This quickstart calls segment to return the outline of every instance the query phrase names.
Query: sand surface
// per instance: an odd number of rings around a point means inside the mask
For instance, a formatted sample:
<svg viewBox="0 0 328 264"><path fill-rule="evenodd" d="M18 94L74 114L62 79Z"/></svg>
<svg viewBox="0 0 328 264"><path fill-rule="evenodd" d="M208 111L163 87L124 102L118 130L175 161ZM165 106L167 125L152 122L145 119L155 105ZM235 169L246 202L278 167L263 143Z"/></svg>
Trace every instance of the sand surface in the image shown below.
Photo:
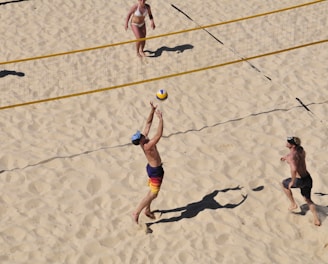
<svg viewBox="0 0 328 264"><path fill-rule="evenodd" d="M328 182L327 178L328 42L282 52L276 51L328 39L327 20L328 5L326 1L301 8L174 35L166 34L233 20L308 2L299 0L201 1L150 2L157 28L152 30L147 19L148 36L162 36L147 40L146 48L149 57L141 59L136 56L133 43L123 43L135 39L131 30L124 31L124 19L133 1L113 1L45 0L15 1L0 1L1 26L0 83L0 107L7 107L0 112L2 150L0 154L0 262L5 264L32 263L143 263L285 263L328 263ZM165 177L160 194L153 204L157 219L152 221L141 214L139 226L132 222L131 214L147 191L146 160L140 148L132 145L129 140L134 131L143 128L150 109L149 103L159 88L167 89L170 98L163 102L156 101L164 117L164 135L158 145L164 164ZM311 196L317 205L322 227L314 227L312 216L298 190L293 193L300 208L293 213L288 212L288 202L278 183L290 175L289 167L279 159L289 150L284 146L288 135L300 136L307 154L307 165L314 182ZM122 43L111 47L40 59L4 64L18 60L102 46L117 43ZM60 99L14 107L10 106L43 100L49 98ZM271 52L274 54L245 61L241 59ZM158 126L155 117L151 136ZM308 109L304 108L296 98L300 99ZM63 97L82 93L82 96Z"/></svg>

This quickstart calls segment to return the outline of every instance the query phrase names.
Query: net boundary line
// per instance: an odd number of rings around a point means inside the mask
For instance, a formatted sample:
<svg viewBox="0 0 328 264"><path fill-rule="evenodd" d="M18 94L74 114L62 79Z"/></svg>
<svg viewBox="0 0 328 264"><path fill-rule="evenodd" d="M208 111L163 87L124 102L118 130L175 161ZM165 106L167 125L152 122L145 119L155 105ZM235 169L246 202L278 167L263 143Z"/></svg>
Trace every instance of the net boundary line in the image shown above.
<svg viewBox="0 0 328 264"><path fill-rule="evenodd" d="M290 51L310 46L315 45L322 44L328 42L328 38L324 40L316 41L280 50L261 54L249 57L227 62L209 66L194 69L182 72L165 75L143 80L136 81L112 86L103 88L76 93L64 95L62 96L54 97L32 101L16 104L4 106L0 107L0 110L3 110L17 107L24 106L53 101L75 97L96 93L117 89L132 86L161 80L176 77L203 71L217 68L238 63L273 55Z"/></svg>
<svg viewBox="0 0 328 264"><path fill-rule="evenodd" d="M193 28L157 35L144 38L131 40L104 45L88 48L70 51L51 54L40 56L33 57L14 60L4 62L0 62L0 65L4 65L35 60L46 59L46 58L57 57L67 55L95 50L124 45L142 40L149 40L169 36L190 32L198 30L203 30L205 29L233 23L255 18L269 15L286 11L303 7L323 2L327 0L316 0L314 1L305 3L297 5L279 9L258 14L245 17L217 23L203 26L200 26Z"/></svg>

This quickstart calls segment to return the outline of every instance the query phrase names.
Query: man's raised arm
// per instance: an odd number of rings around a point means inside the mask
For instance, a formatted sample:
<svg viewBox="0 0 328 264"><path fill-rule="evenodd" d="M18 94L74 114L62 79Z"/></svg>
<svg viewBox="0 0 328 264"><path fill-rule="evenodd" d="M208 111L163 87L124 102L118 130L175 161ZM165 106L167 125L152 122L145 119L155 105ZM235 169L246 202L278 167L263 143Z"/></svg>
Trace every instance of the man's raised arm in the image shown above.
<svg viewBox="0 0 328 264"><path fill-rule="evenodd" d="M153 102L150 102L151 108L150 114L149 115L146 121L146 124L142 134L145 136L148 136L152 123L154 114L156 110L157 106L154 106Z"/></svg>

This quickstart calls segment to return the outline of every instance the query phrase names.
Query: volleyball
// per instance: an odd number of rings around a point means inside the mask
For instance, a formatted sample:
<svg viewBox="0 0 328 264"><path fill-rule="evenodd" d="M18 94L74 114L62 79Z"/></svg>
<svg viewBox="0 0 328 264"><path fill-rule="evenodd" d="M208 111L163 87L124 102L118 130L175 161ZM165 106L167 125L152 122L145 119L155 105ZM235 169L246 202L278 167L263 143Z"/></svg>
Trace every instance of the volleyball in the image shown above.
<svg viewBox="0 0 328 264"><path fill-rule="evenodd" d="M156 98L160 100L166 100L168 96L168 94L166 90L162 89L158 90L156 94Z"/></svg>

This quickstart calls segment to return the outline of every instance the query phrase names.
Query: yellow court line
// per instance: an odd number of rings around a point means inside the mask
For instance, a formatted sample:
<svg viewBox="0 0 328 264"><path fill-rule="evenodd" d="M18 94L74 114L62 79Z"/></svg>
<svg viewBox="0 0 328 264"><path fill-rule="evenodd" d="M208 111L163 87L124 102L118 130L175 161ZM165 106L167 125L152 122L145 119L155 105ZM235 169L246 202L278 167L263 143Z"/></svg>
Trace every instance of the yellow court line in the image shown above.
<svg viewBox="0 0 328 264"><path fill-rule="evenodd" d="M93 90L72 94L50 98L33 101L22 103L11 105L0 107L0 110L2 110L22 106L30 105L40 103L47 102L64 99L74 97L95 93L102 92L106 91L140 84L145 83L152 82L164 79L180 76L197 72L203 71L220 67L233 64L251 60L256 59L263 57L285 52L301 48L328 42L328 39L309 43L297 46L276 51L262 54L227 62L215 65L205 67L191 70L183 72L166 75L139 81L132 82L99 89Z"/></svg>
<svg viewBox="0 0 328 264"><path fill-rule="evenodd" d="M142 40L147 40L164 37L179 34L190 32L192 31L205 29L222 25L238 22L259 17L266 16L272 14L286 11L315 4L326 1L327 0L317 0L315 1L309 2L302 4L271 11L259 14L249 16L228 21L202 26L197 27L174 32L167 33L159 35L151 36L146 38L131 40L99 46L88 48L77 50L46 55L15 60L4 62L0 62L0 65L10 64L29 61L42 59L54 57L67 55L76 53L80 53L94 50L123 45L131 43Z"/></svg>

